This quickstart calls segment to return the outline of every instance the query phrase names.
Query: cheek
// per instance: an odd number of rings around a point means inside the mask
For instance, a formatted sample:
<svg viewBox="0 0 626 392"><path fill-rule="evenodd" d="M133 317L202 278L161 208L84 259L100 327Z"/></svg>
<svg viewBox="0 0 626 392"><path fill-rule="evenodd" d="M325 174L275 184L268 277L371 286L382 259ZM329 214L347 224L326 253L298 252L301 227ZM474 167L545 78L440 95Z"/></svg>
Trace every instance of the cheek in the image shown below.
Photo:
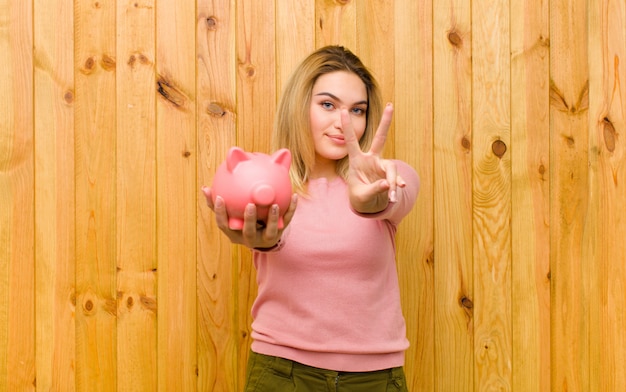
<svg viewBox="0 0 626 392"><path fill-rule="evenodd" d="M313 132L314 131L321 127L322 120L320 114L316 109L315 107L311 107L309 111L309 122L310 128Z"/></svg>
<svg viewBox="0 0 626 392"><path fill-rule="evenodd" d="M365 118L358 118L357 120L353 119L353 127L356 135L358 140L360 140L363 135L365 131L366 126L366 122Z"/></svg>

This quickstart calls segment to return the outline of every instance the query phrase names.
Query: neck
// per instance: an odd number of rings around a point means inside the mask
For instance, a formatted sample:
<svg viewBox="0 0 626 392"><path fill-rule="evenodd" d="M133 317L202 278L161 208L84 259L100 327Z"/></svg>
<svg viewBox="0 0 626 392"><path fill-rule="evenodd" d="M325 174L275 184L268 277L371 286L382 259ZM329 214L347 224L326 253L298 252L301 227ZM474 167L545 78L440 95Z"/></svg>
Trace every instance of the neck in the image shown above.
<svg viewBox="0 0 626 392"><path fill-rule="evenodd" d="M338 175L336 171L336 161L325 161L321 162L318 160L315 165L312 169L310 174L310 178L313 179L321 178L325 178L329 180L335 179Z"/></svg>

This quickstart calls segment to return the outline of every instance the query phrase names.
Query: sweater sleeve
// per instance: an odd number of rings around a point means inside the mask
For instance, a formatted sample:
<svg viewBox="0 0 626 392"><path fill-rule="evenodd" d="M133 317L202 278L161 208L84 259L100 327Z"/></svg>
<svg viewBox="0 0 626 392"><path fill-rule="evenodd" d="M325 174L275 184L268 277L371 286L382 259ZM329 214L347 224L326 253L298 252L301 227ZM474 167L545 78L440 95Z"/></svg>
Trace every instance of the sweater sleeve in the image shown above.
<svg viewBox="0 0 626 392"><path fill-rule="evenodd" d="M360 216L373 219L387 220L396 225L410 212L414 205L418 195L420 187L420 180L418 175L412 167L403 161L395 160L397 167L397 173L406 181L406 186L402 188L397 186L397 201L389 204L385 209L379 212L371 214L363 213L358 212L352 209L354 213Z"/></svg>

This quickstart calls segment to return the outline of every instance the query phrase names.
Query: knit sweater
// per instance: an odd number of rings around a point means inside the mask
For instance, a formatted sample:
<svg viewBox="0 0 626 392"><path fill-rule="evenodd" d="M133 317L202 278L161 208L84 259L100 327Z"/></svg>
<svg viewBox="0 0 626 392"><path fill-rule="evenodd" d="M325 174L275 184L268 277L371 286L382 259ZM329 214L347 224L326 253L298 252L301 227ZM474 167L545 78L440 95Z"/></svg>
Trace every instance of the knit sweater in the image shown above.
<svg viewBox="0 0 626 392"><path fill-rule="evenodd" d="M406 187L397 189L397 201L378 214L358 214L349 204L347 184L340 177L329 182L324 178L309 180L308 195L300 197L294 216L283 233L279 247L273 251L265 252L255 251L253 257L257 274L258 294L252 308L252 350L257 353L285 358L311 366L338 371L363 372L403 366L404 352L409 346L401 305L395 258L395 234L401 219L410 212L419 191L419 178L411 166L396 160L399 175L407 182Z"/></svg>

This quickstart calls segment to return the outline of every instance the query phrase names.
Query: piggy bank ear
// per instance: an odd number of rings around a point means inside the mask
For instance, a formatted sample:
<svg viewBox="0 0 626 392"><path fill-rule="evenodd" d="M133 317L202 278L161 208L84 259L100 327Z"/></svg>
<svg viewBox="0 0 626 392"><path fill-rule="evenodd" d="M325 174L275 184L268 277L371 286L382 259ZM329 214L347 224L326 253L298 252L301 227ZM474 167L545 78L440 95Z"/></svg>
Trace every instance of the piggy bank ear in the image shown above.
<svg viewBox="0 0 626 392"><path fill-rule="evenodd" d="M280 149L274 153L271 157L273 162L279 165L284 166L287 170L290 168L291 162L291 154L289 150L285 148L281 149Z"/></svg>
<svg viewBox="0 0 626 392"><path fill-rule="evenodd" d="M242 149L238 147L231 147L228 153L226 161L227 168L229 172L232 172L239 163L246 161L250 159L246 152Z"/></svg>

